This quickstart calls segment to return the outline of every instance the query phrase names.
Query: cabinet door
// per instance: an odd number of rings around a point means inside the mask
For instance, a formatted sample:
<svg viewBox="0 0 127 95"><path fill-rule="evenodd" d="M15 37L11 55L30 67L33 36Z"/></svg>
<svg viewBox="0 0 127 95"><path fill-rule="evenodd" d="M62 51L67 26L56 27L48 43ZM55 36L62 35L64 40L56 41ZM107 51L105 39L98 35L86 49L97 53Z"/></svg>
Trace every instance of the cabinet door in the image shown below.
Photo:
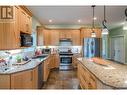
<svg viewBox="0 0 127 95"><path fill-rule="evenodd" d="M10 75L0 75L0 89L10 89Z"/></svg>
<svg viewBox="0 0 127 95"><path fill-rule="evenodd" d="M73 45L80 45L80 30L76 30L72 31L72 39Z"/></svg>
<svg viewBox="0 0 127 95"><path fill-rule="evenodd" d="M51 44L50 41L51 43L51 35L49 30L43 30L44 43L44 45L46 45L47 46Z"/></svg>
<svg viewBox="0 0 127 95"><path fill-rule="evenodd" d="M22 32L26 32L26 14L21 8L20 10L20 31Z"/></svg>
<svg viewBox="0 0 127 95"><path fill-rule="evenodd" d="M55 68L59 68L60 63L60 59L59 54L55 54L54 57L55 55L54 61L55 59Z"/></svg>
<svg viewBox="0 0 127 95"><path fill-rule="evenodd" d="M30 69L29 71L27 71L16 73L11 75L11 89L29 89L33 88L32 84L34 83L32 83L33 79L33 73Z"/></svg>
<svg viewBox="0 0 127 95"><path fill-rule="evenodd" d="M15 8L15 20L12 22L4 23L0 23L0 49L12 49L19 48L20 47L19 40L20 42L19 37L19 14L18 16L19 11L17 7L13 7Z"/></svg>
<svg viewBox="0 0 127 95"><path fill-rule="evenodd" d="M31 16L27 15L26 16L26 33L31 34L32 32L32 20Z"/></svg>
<svg viewBox="0 0 127 95"><path fill-rule="evenodd" d="M61 39L66 38L66 34L64 30L58 30L59 32L59 38Z"/></svg>
<svg viewBox="0 0 127 95"><path fill-rule="evenodd" d="M92 30L89 28L84 28L86 29L81 29L81 44L83 44L83 38L86 38L91 37ZM101 29L99 28L95 29L94 30L96 34L96 38L101 38Z"/></svg>
<svg viewBox="0 0 127 95"><path fill-rule="evenodd" d="M14 33L15 31L15 39L16 37L15 44L16 46L14 47L19 48L20 46L20 9L17 5L15 8L15 28L14 26L15 30Z"/></svg>
<svg viewBox="0 0 127 95"><path fill-rule="evenodd" d="M33 89L37 89L38 87L38 68L37 66L34 70L33 68L33 74L32 87Z"/></svg>
<svg viewBox="0 0 127 95"><path fill-rule="evenodd" d="M70 30L65 30L65 38L66 38L72 39L72 35L73 29L72 31Z"/></svg>
<svg viewBox="0 0 127 95"><path fill-rule="evenodd" d="M59 32L55 30L50 30L51 38L51 45L54 46L58 46L59 44Z"/></svg>
<svg viewBox="0 0 127 95"><path fill-rule="evenodd" d="M43 32L44 29L43 28L37 28L37 45L40 46L44 45L44 41L43 43L44 40L43 35L44 37Z"/></svg>
<svg viewBox="0 0 127 95"><path fill-rule="evenodd" d="M4 40L4 35L3 37L4 33L4 24L2 23L0 23L0 49L4 49L4 43L5 45Z"/></svg>
<svg viewBox="0 0 127 95"><path fill-rule="evenodd" d="M43 81L47 81L49 74L50 70L49 61L48 59L44 61L46 62L43 63L44 69L43 73L44 71L43 80Z"/></svg>

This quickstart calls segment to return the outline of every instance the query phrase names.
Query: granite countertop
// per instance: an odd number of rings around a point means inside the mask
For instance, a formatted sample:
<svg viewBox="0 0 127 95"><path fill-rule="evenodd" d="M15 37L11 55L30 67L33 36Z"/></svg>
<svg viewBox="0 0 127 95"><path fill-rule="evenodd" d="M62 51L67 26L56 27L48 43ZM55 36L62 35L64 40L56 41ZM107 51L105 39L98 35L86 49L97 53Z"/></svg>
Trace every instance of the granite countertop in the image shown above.
<svg viewBox="0 0 127 95"><path fill-rule="evenodd" d="M10 68L10 69L6 71L2 72L4 71L0 70L0 74L10 74L19 72L27 70L33 69L40 64L43 64L41 63L49 57L49 54L47 57L43 58L29 59L31 60L27 63L23 65L14 65L8 68Z"/></svg>
<svg viewBox="0 0 127 95"><path fill-rule="evenodd" d="M81 64L87 68L92 74L104 84L113 88L124 89L126 89L127 87L127 65L123 64L119 64L115 62L107 60L103 60L107 62L107 63L111 63L106 65L101 65L93 62L88 59L84 58L80 57L82 58L77 58L81 63Z"/></svg>

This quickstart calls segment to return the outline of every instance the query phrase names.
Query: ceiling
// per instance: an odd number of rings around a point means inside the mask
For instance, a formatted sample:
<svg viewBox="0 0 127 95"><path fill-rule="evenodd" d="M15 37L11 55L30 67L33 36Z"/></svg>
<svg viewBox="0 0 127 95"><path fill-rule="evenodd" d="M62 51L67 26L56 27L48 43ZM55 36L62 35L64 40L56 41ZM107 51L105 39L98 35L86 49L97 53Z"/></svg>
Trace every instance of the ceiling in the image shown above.
<svg viewBox="0 0 127 95"><path fill-rule="evenodd" d="M92 10L91 6L27 6L28 9L31 10L31 11L36 18L43 24L48 26L49 24L49 26L54 25L62 25L60 26L65 25L63 26L72 25L76 25L80 26L84 25L87 26L92 24ZM106 6L106 16L107 24L110 28L112 27L121 25L125 19L125 16L124 12L127 7L127 6ZM98 19L94 21L96 25L101 25L103 18L104 14L103 9L104 11L104 7L102 6L96 6L95 9L95 17ZM51 18L52 22L50 23L49 21ZM81 22L79 23L78 21L80 18Z"/></svg>

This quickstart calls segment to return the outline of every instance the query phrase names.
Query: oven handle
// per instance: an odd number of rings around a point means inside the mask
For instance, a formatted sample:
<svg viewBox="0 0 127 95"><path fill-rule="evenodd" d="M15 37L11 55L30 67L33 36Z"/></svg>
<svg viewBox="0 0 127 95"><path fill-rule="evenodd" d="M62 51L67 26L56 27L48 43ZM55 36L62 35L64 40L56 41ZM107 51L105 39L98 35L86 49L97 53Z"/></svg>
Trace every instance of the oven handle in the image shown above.
<svg viewBox="0 0 127 95"><path fill-rule="evenodd" d="M60 56L60 58L63 57L67 57L71 58L73 56Z"/></svg>

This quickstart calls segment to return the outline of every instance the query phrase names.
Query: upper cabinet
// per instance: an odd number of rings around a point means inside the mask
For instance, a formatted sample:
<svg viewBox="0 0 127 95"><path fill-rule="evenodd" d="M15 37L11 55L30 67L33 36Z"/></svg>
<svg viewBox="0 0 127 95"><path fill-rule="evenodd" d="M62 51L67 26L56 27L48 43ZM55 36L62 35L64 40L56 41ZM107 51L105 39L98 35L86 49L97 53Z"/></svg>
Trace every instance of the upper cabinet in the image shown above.
<svg viewBox="0 0 127 95"><path fill-rule="evenodd" d="M68 38L72 40L72 45L80 45L80 30L76 29L78 30L69 29L71 30L67 29L69 30L65 29L44 29L43 27L39 27L37 30L37 42L38 46L44 45L57 46L59 45L59 40L62 39Z"/></svg>
<svg viewBox="0 0 127 95"><path fill-rule="evenodd" d="M72 37L72 31L71 30L61 29L63 30L58 30L59 32L59 37L60 39L69 38L71 39Z"/></svg>
<svg viewBox="0 0 127 95"><path fill-rule="evenodd" d="M37 30L37 44L38 46L47 45L45 46L51 45L51 34L50 30L45 29L42 27L38 27Z"/></svg>
<svg viewBox="0 0 127 95"><path fill-rule="evenodd" d="M59 31L55 30L50 30L51 36L50 34L51 39L50 37L51 43L50 42L51 46L58 46L59 44Z"/></svg>
<svg viewBox="0 0 127 95"><path fill-rule="evenodd" d="M43 37L43 30L45 29L41 28L37 28L37 46L42 46L44 44Z"/></svg>
<svg viewBox="0 0 127 95"><path fill-rule="evenodd" d="M32 19L31 14L30 16L27 12L26 14L26 10L25 12L21 7L20 12L20 22L21 26L20 24L20 30L21 32L31 34L32 32Z"/></svg>
<svg viewBox="0 0 127 95"><path fill-rule="evenodd" d="M72 33L72 41L73 45L81 45L80 40L81 40L80 37L80 30L73 30Z"/></svg>
<svg viewBox="0 0 127 95"><path fill-rule="evenodd" d="M22 32L26 33L31 34L32 28L32 22L31 18L32 19L31 15L28 14L27 11L23 10L25 9L25 7L15 6L7 6L1 7L0 5L0 14L1 12L0 21L0 48L1 50L4 49L2 50L7 49L13 49L20 48L20 32ZM27 20L26 17L29 17Z"/></svg>
<svg viewBox="0 0 127 95"><path fill-rule="evenodd" d="M91 37L92 30L89 28L82 28L81 31L81 45L83 43L83 39L86 38ZM94 30L96 34L96 38L101 38L101 29L99 28L98 28L94 29Z"/></svg>

